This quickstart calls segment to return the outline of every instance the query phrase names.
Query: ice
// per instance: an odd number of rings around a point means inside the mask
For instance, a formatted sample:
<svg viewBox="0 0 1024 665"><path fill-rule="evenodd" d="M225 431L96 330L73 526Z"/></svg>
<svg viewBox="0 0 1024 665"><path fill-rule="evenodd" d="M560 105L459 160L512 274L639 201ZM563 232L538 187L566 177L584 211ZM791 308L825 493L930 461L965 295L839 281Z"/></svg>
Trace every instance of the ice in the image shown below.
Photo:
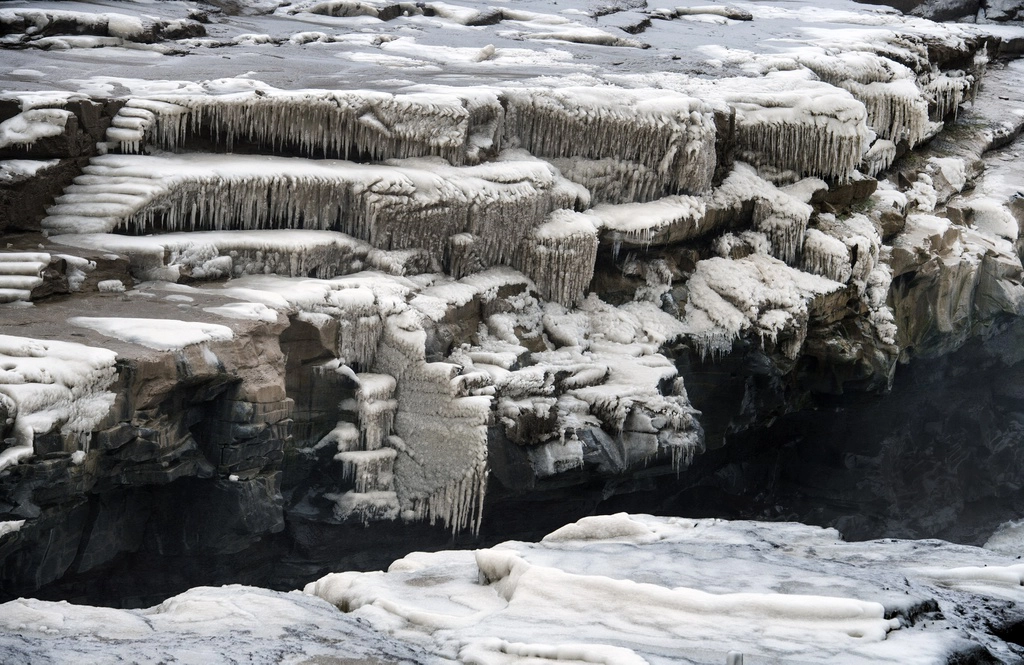
<svg viewBox="0 0 1024 665"><path fill-rule="evenodd" d="M262 321L275 324L278 320L277 312L262 303L246 303L229 303L224 305L203 308L206 312L224 317L233 319Z"/></svg>
<svg viewBox="0 0 1024 665"><path fill-rule="evenodd" d="M64 133L66 124L73 115L70 111L59 109L42 108L26 110L0 123L0 148L30 148L41 139L58 136Z"/></svg>
<svg viewBox="0 0 1024 665"><path fill-rule="evenodd" d="M189 345L231 340L234 335L230 327L217 324L169 319L143 318L95 317L76 316L69 319L69 324L90 329L108 337L162 351L181 349Z"/></svg>
<svg viewBox="0 0 1024 665"><path fill-rule="evenodd" d="M373 91L280 90L261 84L255 90L225 94L178 94L131 100L126 108L146 110L151 116L137 115L142 121L126 143L130 152L137 152L141 139L152 146L176 151L191 136L209 132L230 151L235 143L252 143L274 152L286 147L312 157L388 159L436 155L456 164L475 163L498 149L501 108L496 91L482 88L464 90L448 89L434 93L393 94ZM126 122L124 110L118 114L121 124Z"/></svg>
<svg viewBox="0 0 1024 665"><path fill-rule="evenodd" d="M474 552L415 553L392 564L387 573L335 573L308 585L305 590L374 625L417 640L427 637L439 654L485 663L533 662L532 657L593 663L720 664L740 653L752 662L937 665L972 647L961 635L978 635L979 625L967 616L987 603L1010 608L1021 601L1020 566L1009 556L937 541L880 541L846 544L835 530L788 523L733 522L620 514L590 517L556 531L539 543L510 542ZM986 646L1013 660L1009 647L989 639ZM919 613L932 603L939 613Z"/></svg>
<svg viewBox="0 0 1024 665"><path fill-rule="evenodd" d="M126 610L29 599L16 600L0 605L0 651L21 662L42 662L66 665L78 662L167 662L227 665L241 660L258 665L276 665L281 662L303 662L337 658L338 644L344 644L345 656L365 662L421 662L428 665L445 661L410 645L392 639L337 611L325 601L298 593L287 593L236 585L220 587L196 587L149 609Z"/></svg>
<svg viewBox="0 0 1024 665"><path fill-rule="evenodd" d="M32 290L44 283L42 273L50 265L51 257L49 253L29 252L0 252L0 303L31 300Z"/></svg>
<svg viewBox="0 0 1024 665"><path fill-rule="evenodd" d="M540 225L551 210L576 207L584 193L557 175L552 166L536 160L511 160L460 168L429 160L409 160L383 165L363 165L342 161L218 155L159 156L109 155L95 159L49 210L43 226L54 233L105 233L119 227L139 232L158 226L164 231L290 228L313 230L339 230L383 249L425 248L439 264L450 236L467 231L483 237L483 255L490 264L507 262L531 227ZM508 217L519 218L519 224L504 223Z"/></svg>
<svg viewBox="0 0 1024 665"><path fill-rule="evenodd" d="M5 408L14 439L14 446L0 453L0 469L32 455L34 436L57 430L63 435L91 431L107 414L116 396L106 390L115 379L115 352L70 342L48 341L0 334L0 400Z"/></svg>
<svg viewBox="0 0 1024 665"><path fill-rule="evenodd" d="M0 538L3 538L5 535L18 532L25 523L25 520L12 520L0 522Z"/></svg>
<svg viewBox="0 0 1024 665"><path fill-rule="evenodd" d="M612 158L624 162L638 164L651 171L658 186L666 193L699 193L708 189L715 164L715 126L711 109L699 99L663 90L609 87L570 87L555 89L539 89L507 90L504 96L506 102L505 135L532 154L552 159L577 157L589 160Z"/></svg>
<svg viewBox="0 0 1024 665"><path fill-rule="evenodd" d="M593 275L598 246L598 237L591 216L567 210L559 210L552 213L546 222L534 229L532 235L523 241L519 255L515 261L518 267L537 284L541 295L544 299L566 305L572 305L583 298Z"/></svg>
<svg viewBox="0 0 1024 665"><path fill-rule="evenodd" d="M688 282L689 298L685 307L683 322L702 356L717 356L728 352L737 338L749 330L756 332L763 342L777 343L782 333L787 333L780 349L787 357L795 358L802 346L807 327L808 307L815 298L838 291L843 285L827 278L801 272L771 257L753 254L744 258L733 260L718 257L700 261Z"/></svg>

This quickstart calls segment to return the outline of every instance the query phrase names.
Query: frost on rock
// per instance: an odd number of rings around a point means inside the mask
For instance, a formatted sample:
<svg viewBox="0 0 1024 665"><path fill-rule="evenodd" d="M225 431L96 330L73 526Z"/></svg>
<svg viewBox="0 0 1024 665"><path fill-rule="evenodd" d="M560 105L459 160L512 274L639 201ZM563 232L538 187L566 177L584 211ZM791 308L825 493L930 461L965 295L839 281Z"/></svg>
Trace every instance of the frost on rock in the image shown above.
<svg viewBox="0 0 1024 665"><path fill-rule="evenodd" d="M693 340L702 357L724 355L732 349L733 342L748 331L756 334L764 344L776 345L785 356L792 359L798 355L806 335L809 316L816 299L841 290L843 285L833 280L799 271L774 258L757 254L752 254L744 258L733 260L717 257L701 261L687 283L689 294L683 317L688 336Z"/></svg>
<svg viewBox="0 0 1024 665"><path fill-rule="evenodd" d="M190 137L208 133L230 151L236 143L252 144L271 151L294 150L308 157L379 160L437 155L454 164L475 163L496 153L499 146L502 109L496 92L482 87L398 95L368 90L340 91L321 90L289 91L262 86L257 90L227 94L194 94L132 99L115 120L114 127L136 132L108 134L108 138L119 141L127 151L137 152L141 141L150 146L174 151L183 146Z"/></svg>
<svg viewBox="0 0 1024 665"><path fill-rule="evenodd" d="M881 253L882 242L876 227L866 215L856 214L840 219L831 214L823 214L818 217L816 229L808 230L808 239L813 231L817 231L814 236L817 247L811 252L805 244L805 266L811 272L825 276L834 281L855 284L858 288L859 292L863 294L870 274L878 267ZM845 251L841 253L834 244L821 237L823 235L842 243ZM806 255L810 251L811 256Z"/></svg>
<svg viewBox="0 0 1024 665"><path fill-rule="evenodd" d="M616 309L592 294L577 307L569 310L555 303L540 304L533 297L517 297L506 301L513 311L489 317L486 331L479 332L477 344L466 346L452 356L465 368L490 375L497 403L497 415L509 440L527 448L532 468L540 478L556 474L588 463L607 473L620 473L662 455L669 457L677 470L688 464L695 453L703 449L703 433L672 362L658 351L684 332L678 320L649 303L632 303ZM527 339L537 329L552 346L525 356L527 349L517 344L518 338ZM520 338L510 334L514 326Z"/></svg>
<svg viewBox="0 0 1024 665"><path fill-rule="evenodd" d="M593 275L599 240L590 216L568 210L560 210L552 213L545 223L535 228L530 236L522 242L520 252L515 262L520 270L534 281L543 299L569 306L580 300L589 286Z"/></svg>
<svg viewBox="0 0 1024 665"><path fill-rule="evenodd" d="M32 455L34 436L56 431L66 436L78 433L88 433L106 417L115 399L114 393L106 391L116 376L114 351L69 342L49 341L4 335L0 335L0 403L7 422L0 421L0 429L10 432L15 444L0 452L0 469Z"/></svg>
<svg viewBox="0 0 1024 665"><path fill-rule="evenodd" d="M644 181L649 171L655 178L661 194L703 192L710 186L715 164L715 123L710 108L700 100L670 91L650 89L629 89L610 87L506 90L503 97L507 106L504 132L507 140L515 140L522 148L539 157L555 159L613 160L641 166ZM613 163L597 164L570 169L586 187L594 183L593 179L607 179ZM649 185L634 182L629 189L648 190Z"/></svg>

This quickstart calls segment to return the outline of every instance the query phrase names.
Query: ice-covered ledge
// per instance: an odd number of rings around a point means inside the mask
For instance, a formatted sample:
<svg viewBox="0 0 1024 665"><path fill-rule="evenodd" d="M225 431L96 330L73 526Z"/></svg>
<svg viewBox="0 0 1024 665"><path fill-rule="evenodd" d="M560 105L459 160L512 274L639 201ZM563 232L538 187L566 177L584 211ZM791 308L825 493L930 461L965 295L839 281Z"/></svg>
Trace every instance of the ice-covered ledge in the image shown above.
<svg viewBox="0 0 1024 665"><path fill-rule="evenodd" d="M792 8L758 4L661 10L614 3L606 8L525 3L517 8L337 2L283 5L267 0L246 5L244 19L175 2L146 5L155 18L129 22L83 3L3 14L3 50L12 63L3 115L0 228L50 232L14 238L0 265L3 331L48 343L70 339L117 353L115 382L97 392L119 395L102 420L33 429L31 456L24 444L1 451L20 462L0 471L4 532L0 537L0 578L22 590L116 587L115 596L174 594L173 580L272 579L279 585L388 556L416 540L499 538L504 528L536 533L539 519L566 520L611 501L695 487L699 500L726 502L782 443L769 425L804 407L821 414L891 385L899 360L941 356L1009 325L1024 307L1012 142L1024 124L1013 65L1002 68L999 36L1012 46L1014 28L939 24L839 1ZM1015 395L997 382L979 393L976 453L1014 484ZM805 457L842 466L859 484L879 481L871 456L825 448ZM973 482L970 497L1016 510L1002 483ZM929 528L977 516L955 501L928 519ZM729 446L703 456L706 429L710 449L749 435L749 461L729 459ZM1013 368L1020 358L995 347L983 361ZM204 20L208 37L174 35ZM691 464L707 457L712 468L693 478ZM66 81L47 76L57 61Z"/></svg>

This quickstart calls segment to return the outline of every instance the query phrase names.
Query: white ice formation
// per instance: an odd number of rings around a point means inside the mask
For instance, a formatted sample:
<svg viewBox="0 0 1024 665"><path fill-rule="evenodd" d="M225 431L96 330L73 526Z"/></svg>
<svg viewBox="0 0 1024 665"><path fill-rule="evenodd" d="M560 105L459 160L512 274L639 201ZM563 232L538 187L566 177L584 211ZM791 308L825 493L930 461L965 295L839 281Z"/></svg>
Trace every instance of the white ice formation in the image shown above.
<svg viewBox="0 0 1024 665"><path fill-rule="evenodd" d="M588 467L615 474L669 458L678 470L702 447L701 429L668 348L677 345L704 359L720 357L742 340L781 362L796 363L812 326L864 315L880 345L896 354L897 317L890 305L890 285L939 253L945 266L985 265L986 280L1012 283L1017 232L996 194L965 206L973 227L936 218L948 189L965 190L971 172L960 158L933 158L910 188L880 185L869 210L855 214L827 201L851 188L863 192L905 149L921 145L975 92L987 55L977 34L885 15L823 9L829 20L855 26L823 36L813 26L767 53L703 44L692 55L722 76L694 75L694 67L585 66L599 45L643 46L615 25L649 31L657 53L660 23L698 21L717 29L807 18L782 7L695 7L602 14L587 25L580 14L428 3L321 0L259 5L269 13L236 35L177 43L183 49L324 49L348 63L395 75L370 91L365 80L346 90L320 89L306 77L290 91L246 76L197 82L95 77L80 84L97 96L123 96L97 155L49 209L42 225L51 242L81 253L127 256L134 279L181 282L182 292L163 296L188 308L190 287L223 299L201 310L222 323L79 316L71 324L116 341L175 354L187 345L225 343L240 326L307 326L332 356L316 369L351 388L309 446L330 449L344 486L331 496L337 520L426 519L457 529L479 527L491 437L499 440L540 479ZM0 127L0 148L18 151L77 130L69 94L21 93L21 111ZM37 28L58 18L119 39L143 39L157 23L20 11L0 18ZM29 299L50 261L41 255L0 255L0 300ZM406 35L452 24L468 37L500 24L492 44L440 45ZM110 298L152 297L157 288L133 289L126 279L103 279L94 287ZM450 65L458 86L425 85L413 69ZM949 328L959 321L955 296L942 294L939 319ZM559 47L506 48L507 39L560 41ZM304 32L264 32L262 24L282 20ZM885 220L916 208L904 229ZM81 288L90 261L67 279ZM598 298L591 290L608 282L610 294ZM393 20L403 34L378 31ZM1018 291L1000 286L1010 305Z"/></svg>
<svg viewBox="0 0 1024 665"><path fill-rule="evenodd" d="M657 517L620 514L588 517L550 533L539 543L509 542L474 552L413 553L393 563L386 573L334 573L306 586L307 591L392 634L420 643L423 639L440 655L466 662L489 664L519 662L528 657L574 662L660 665L679 662L724 663L728 652L739 652L752 662L936 664L952 659L973 639L982 640L992 652L1013 659L1009 645L983 637L971 618L983 605L1008 610L1022 601L1023 568L1012 556L933 540L925 547L914 541L845 542L835 530L800 525Z"/></svg>
<svg viewBox="0 0 1024 665"><path fill-rule="evenodd" d="M38 141L42 139L61 135L65 130L66 125L73 114L69 110L59 109L42 108L26 110L0 123L0 148L18 148L25 149L30 148Z"/></svg>
<svg viewBox="0 0 1024 665"><path fill-rule="evenodd" d="M0 303L31 300L32 290L44 283L43 272L51 262L51 254L39 252L0 252Z"/></svg>
<svg viewBox="0 0 1024 665"><path fill-rule="evenodd" d="M106 417L115 399L114 393L106 391L116 377L115 352L71 342L49 341L0 334L0 402L7 425L11 425L14 439L13 445L0 452L0 470L32 455L35 436L57 431L66 438L87 434Z"/></svg>

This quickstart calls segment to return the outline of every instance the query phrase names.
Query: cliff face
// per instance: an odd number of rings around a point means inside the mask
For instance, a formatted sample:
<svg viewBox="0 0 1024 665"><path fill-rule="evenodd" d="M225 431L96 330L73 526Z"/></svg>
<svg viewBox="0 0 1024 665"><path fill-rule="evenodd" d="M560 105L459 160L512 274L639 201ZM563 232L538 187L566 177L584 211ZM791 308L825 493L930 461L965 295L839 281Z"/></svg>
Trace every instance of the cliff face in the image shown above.
<svg viewBox="0 0 1024 665"><path fill-rule="evenodd" d="M67 81L76 91L11 90L0 130L0 225L7 247L0 255L3 440L0 456L0 571L3 593L142 605L198 584L231 581L291 588L333 569L378 567L406 551L538 535L587 513L619 508L836 523L855 536L942 536L979 543L1001 522L1024 514L1020 323L1024 306L1018 154L1024 117L1014 42L988 30L870 14L890 31L867 43L856 33L829 44L810 38L783 54L754 47L717 58L675 55L668 38L694 15L722 29L772 30L780 15L702 10L593 12L592 25L501 10L488 20L441 5L403 9L408 17L360 4L381 25L432 16L427 31L469 26L500 46L423 48L451 59L466 85L383 91L271 85L250 79ZM305 2L261 17L273 34L224 36L234 23L222 16L205 43L195 20L170 16L139 24L71 12L6 9L0 17L20 59L60 38L72 47L137 45L210 71L201 50L341 44L351 62L412 57L399 40L292 31L341 7ZM532 51L504 44L503 21L572 49L549 57L569 69L585 53L600 65L525 81L516 72ZM829 29L855 14L818 18ZM711 65L722 69L717 79L697 75Z"/></svg>

